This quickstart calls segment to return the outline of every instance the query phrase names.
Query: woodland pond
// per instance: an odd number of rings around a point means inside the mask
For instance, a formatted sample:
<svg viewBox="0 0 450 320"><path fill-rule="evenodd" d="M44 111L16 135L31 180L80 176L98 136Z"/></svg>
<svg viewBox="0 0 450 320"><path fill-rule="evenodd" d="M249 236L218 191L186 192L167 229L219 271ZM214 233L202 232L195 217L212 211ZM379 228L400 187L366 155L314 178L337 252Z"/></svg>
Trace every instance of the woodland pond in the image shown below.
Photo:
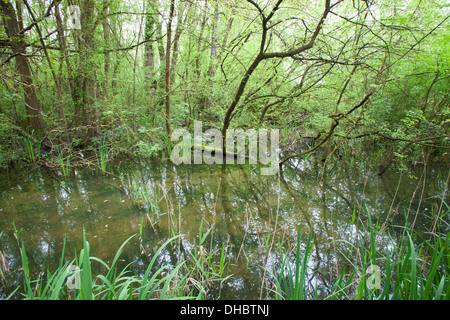
<svg viewBox="0 0 450 320"><path fill-rule="evenodd" d="M450 299L450 170L450 5L448 0L347 0L301 1L279 0L169 0L0 0L0 299L206 299L303 299L406 300ZM179 164L173 159L183 136L182 158L189 158L191 147L240 159L227 142L245 145L247 135L249 150L258 145L258 153L248 152L246 164L208 165L209 161ZM268 156L276 174L266 176L260 170ZM269 133L272 149L261 149Z"/></svg>
<svg viewBox="0 0 450 320"><path fill-rule="evenodd" d="M434 217L442 203L442 190L446 189L447 168L417 166L413 172L397 172L390 169L387 174L379 175L367 168L363 162L336 160L325 165L314 160L289 161L278 175L262 176L254 165L175 165L169 162L134 163L126 158L110 166L110 175L89 169L74 169L71 175L65 177L59 172L35 169L30 172L23 170L9 170L0 177L0 214L1 248L12 272L2 281L0 293L3 297L20 285L21 277L20 251L13 233L16 227L26 249L32 274L57 268L66 237L65 257L71 260L81 248L83 232L90 243L93 255L107 261L111 260L122 243L132 235L141 232L141 236L127 244L121 258L121 263L130 264L131 272L142 273L150 255L174 232L182 235L181 246L163 251L157 263L175 262L180 251L189 252L199 240L199 228L203 224L203 231L212 228L204 244L206 250L225 249L227 265L225 274L232 276L208 290L208 297L214 299L256 299L270 297L270 271L281 262L280 248L291 248L296 242L298 229L303 243L311 232L315 239L311 260L310 284L325 289L338 273L344 256L349 256L349 246L358 230L363 231L368 211L376 228L385 228L394 237L402 232L406 216L416 232L426 238L433 225ZM136 190L146 190L147 195L154 199L154 208L136 200ZM423 182L426 188L421 192Z"/></svg>

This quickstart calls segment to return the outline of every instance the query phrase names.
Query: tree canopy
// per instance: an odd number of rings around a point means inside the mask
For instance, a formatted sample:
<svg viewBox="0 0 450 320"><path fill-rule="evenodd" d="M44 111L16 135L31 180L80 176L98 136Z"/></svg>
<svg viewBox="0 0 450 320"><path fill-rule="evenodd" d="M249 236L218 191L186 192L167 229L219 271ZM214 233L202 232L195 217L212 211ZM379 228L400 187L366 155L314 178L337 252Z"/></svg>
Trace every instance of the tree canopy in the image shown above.
<svg viewBox="0 0 450 320"><path fill-rule="evenodd" d="M106 140L116 152L134 153L143 156L154 156L170 152L170 133L175 128L192 128L194 120L203 121L204 126L223 130L230 128L281 128L287 141L295 136L300 141L314 141L312 145L283 145L283 161L325 148L325 157L344 146L354 151L369 150L379 163L381 172L394 160L420 160L431 155L443 157L449 149L449 75L450 57L449 6L445 1L429 0L396 1L328 0L322 1L262 0L205 0L137 1L101 0L0 0L2 23L0 30L0 125L1 165L27 157L26 140L49 154L89 147Z"/></svg>

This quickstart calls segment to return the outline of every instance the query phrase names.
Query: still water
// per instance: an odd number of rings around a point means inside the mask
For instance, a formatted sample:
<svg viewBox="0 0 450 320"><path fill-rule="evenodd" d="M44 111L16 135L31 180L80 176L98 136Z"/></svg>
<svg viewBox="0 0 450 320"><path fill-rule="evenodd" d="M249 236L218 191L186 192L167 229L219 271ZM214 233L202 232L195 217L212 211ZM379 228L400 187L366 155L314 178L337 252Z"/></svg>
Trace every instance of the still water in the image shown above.
<svg viewBox="0 0 450 320"><path fill-rule="evenodd" d="M183 247L188 251L199 238L199 229L202 222L204 230L211 228L206 247L212 250L226 246L228 266L226 273L233 275L216 288L211 288L208 299L257 299L270 297L268 290L271 270L282 258L277 248L294 248L299 230L305 242L310 232L315 236L314 250L311 264L317 285L325 287L337 272L340 253L347 251L344 244L352 239L366 220L369 211L375 224L385 227L393 235L399 234L407 216L410 224L414 222L414 230L426 234L430 229L446 186L448 168L434 167L418 167L412 172L397 172L391 169L381 176L360 162L337 161L323 166L321 162L293 160L285 165L281 175L262 176L258 167L247 165L175 165L169 162L136 163L127 158L109 164L107 175L90 168L74 168L68 178L58 172L39 169L5 170L0 175L0 251L6 264L7 274L0 282L0 297L5 297L22 283L22 274L19 248L14 233L16 227L27 251L31 270L35 278L43 271L55 269L60 260L64 241L66 239L65 259L73 259L82 247L83 231L91 246L91 254L110 263L121 244L132 235L139 233L142 221L147 221L147 213L156 224L143 223L141 243L136 236L125 248L121 262L130 265L132 272L142 273L152 254L175 231L182 234ZM136 201L135 193L144 189L158 207L159 224L148 204ZM175 255L169 251L160 258L158 264L175 263ZM266 250L272 244L271 251Z"/></svg>

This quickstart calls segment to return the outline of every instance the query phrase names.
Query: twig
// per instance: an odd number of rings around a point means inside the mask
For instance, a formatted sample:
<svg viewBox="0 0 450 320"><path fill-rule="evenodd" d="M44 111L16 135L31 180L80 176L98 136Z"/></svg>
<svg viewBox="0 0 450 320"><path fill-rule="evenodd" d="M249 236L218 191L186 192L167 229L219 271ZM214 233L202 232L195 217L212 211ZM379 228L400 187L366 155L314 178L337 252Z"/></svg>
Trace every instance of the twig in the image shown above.
<svg viewBox="0 0 450 320"><path fill-rule="evenodd" d="M262 299L262 295L264 286L264 282L266 281L267 263L270 254L272 249L276 233L278 221L279 214L280 204L281 178L280 171L278 171L278 182L277 203L276 216L275 221L274 230L271 243L269 249L267 253L266 262L266 266L264 269L264 273L262 278L263 280L262 281L260 293L260 299Z"/></svg>
<svg viewBox="0 0 450 320"><path fill-rule="evenodd" d="M435 232L437 224L437 220L438 220L442 211L442 209L444 202L445 197L448 190L448 186L450 177L450 168L449 171L446 182L444 190L441 201L440 207L433 225L432 234Z"/></svg>

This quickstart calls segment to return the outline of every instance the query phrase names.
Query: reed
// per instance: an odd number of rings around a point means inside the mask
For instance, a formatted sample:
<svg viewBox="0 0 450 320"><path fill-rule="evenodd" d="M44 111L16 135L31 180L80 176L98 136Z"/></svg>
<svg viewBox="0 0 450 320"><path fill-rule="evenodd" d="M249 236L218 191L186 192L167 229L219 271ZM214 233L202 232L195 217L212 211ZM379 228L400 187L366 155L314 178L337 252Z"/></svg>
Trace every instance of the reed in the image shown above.
<svg viewBox="0 0 450 320"><path fill-rule="evenodd" d="M23 243L19 239L20 231L16 230L15 234L20 251L24 276L24 288L19 291L23 299L36 300L137 300L160 299L200 299L206 296L209 288L213 282L222 282L230 276L223 277L226 267L226 250L223 246L219 256L219 262L217 262L217 250L206 250L204 246L211 231L210 227L205 233L201 226L199 233L200 239L188 256L175 263L168 263L157 268L156 264L160 259L160 255L184 236L180 234L169 238L161 245L153 255L142 276L130 271L131 262L120 270L117 264L125 248L135 236L139 236L140 245L142 249L142 241L144 224L142 219L139 229L139 233L131 236L123 243L117 251L110 265L101 259L91 255L90 245L84 233L83 236L83 246L77 257L69 261L64 261L66 240L65 239L58 268L53 272L48 270L36 280L32 280L28 259ZM95 274L94 269L99 271ZM11 299L12 294L7 299Z"/></svg>
<svg viewBox="0 0 450 320"><path fill-rule="evenodd" d="M59 148L58 153L57 162L58 164L61 168L63 175L63 176L68 177L70 174L70 157L71 159L70 150L69 148L69 155L65 156L63 148Z"/></svg>
<svg viewBox="0 0 450 320"><path fill-rule="evenodd" d="M316 242L312 232L308 235L306 242L302 242L300 226L298 228L296 246L283 249L283 243L278 243L278 250L285 250L278 266L274 265L272 271L266 270L270 276L266 281L272 298L291 300L314 299L339 300L432 300L450 299L450 234L434 232L429 239L424 239L408 225L400 226L400 234L405 230L405 236L395 240L375 221L366 206L367 217L364 223L360 222L358 231L353 242L335 239L348 245L348 252L338 251L343 258L334 279L330 279L330 285L319 290L316 284L320 281L313 267L312 259ZM24 286L20 292L24 299L99 299L110 300L133 299L199 299L208 297L208 293L215 288L220 290L223 284L231 275L227 274L230 258L228 251L228 243L213 247L214 228L202 220L195 240L187 247L183 247L182 241L181 226L173 219L172 231L169 238L157 250L152 256L142 276L130 271L131 262L120 270L117 264L124 249L136 235L129 237L120 247L110 265L98 258L90 255L90 244L83 234L83 247L78 256L70 261L64 260L65 240L59 266L54 272L47 271L33 281L23 243L19 241L20 231L15 229L15 234L21 255ZM157 266L161 253L175 249L177 261ZM139 228L139 244L142 254L148 256L144 249L143 240L145 215L143 215ZM381 269L379 283L375 286L369 266L377 265ZM67 284L76 278L76 289L70 289ZM264 250L268 250L270 246L266 242ZM391 241L396 245L386 246ZM354 213L351 220L356 221ZM92 270L103 270L96 273ZM93 264L100 268L93 268Z"/></svg>
<svg viewBox="0 0 450 320"><path fill-rule="evenodd" d="M167 202L167 194L169 190L167 190L158 182L149 182L139 178L136 173L133 180L129 175L126 179L122 174L120 177L122 188L138 207L144 210L147 220L154 230L159 227L162 216L166 214L161 211L160 202L165 198Z"/></svg>
<svg viewBox="0 0 450 320"><path fill-rule="evenodd" d="M299 249L302 245L299 235L297 241L297 249L293 263L290 254L286 253L282 263L273 273L272 293L275 299L292 300L306 299L349 300L450 300L450 233L444 234L436 233L432 235L431 239L420 239L418 234L414 233L412 227L402 226L406 236L397 240L396 245L383 249L377 244L381 231L373 222L367 208L368 218L365 232L359 232L355 244L351 244L351 251L344 256L348 264L343 267L337 279L328 290L326 294L320 297L316 288L304 285L308 280L307 274L313 274L314 270L308 270L307 264L309 260L314 239L310 235L306 243L306 249L302 254ZM371 265L380 267L379 284L374 286L374 273L370 272ZM383 234L384 239L389 235Z"/></svg>
<svg viewBox="0 0 450 320"><path fill-rule="evenodd" d="M10 273L9 272L9 267L6 258L6 254L2 251L0 249L0 281L1 279L3 283L6 283L6 274ZM0 232L0 239L2 238L3 232Z"/></svg>
<svg viewBox="0 0 450 320"><path fill-rule="evenodd" d="M225 275L225 271L229 264L229 260L226 261L227 249L224 243L221 248L214 248L211 241L209 247L207 244L207 239L211 234L214 226L210 226L206 231L204 228L204 220L202 219L199 229L198 238L198 242L194 241L192 250L188 252L188 255L186 259L186 269L189 273L191 282L199 293L200 296L204 297L209 290L211 288L216 285L219 287L219 291L224 282L232 276L230 275Z"/></svg>
<svg viewBox="0 0 450 320"><path fill-rule="evenodd" d="M167 153L169 158L171 158L171 154L172 148L170 137L168 135L166 131L164 131L162 132L164 140L166 147Z"/></svg>
<svg viewBox="0 0 450 320"><path fill-rule="evenodd" d="M40 133L38 130L34 139L35 131L36 130L32 130L31 135L22 137L23 148L25 153L26 160L30 163L33 163L40 162L41 158L41 148L42 142L41 138ZM35 149L35 145L34 141L36 141L36 147Z"/></svg>
<svg viewBox="0 0 450 320"><path fill-rule="evenodd" d="M286 254L278 271L274 277L275 297L276 299L291 300L303 300L306 296L306 286L305 288L307 273L307 266L312 250L312 234L310 234L306 243L306 247L303 256L301 253L301 236L300 227L298 228L297 243L297 248L295 258L295 265L290 264L289 254Z"/></svg>
<svg viewBox="0 0 450 320"><path fill-rule="evenodd" d="M109 155L110 151L105 143L105 140L102 140L99 145L98 150L97 160L102 173L105 174L108 161L109 161Z"/></svg>
<svg viewBox="0 0 450 320"><path fill-rule="evenodd" d="M29 163L35 163L34 145L32 140L31 139L27 137L23 137L22 142L23 140L23 145L25 153L26 158Z"/></svg>
<svg viewBox="0 0 450 320"><path fill-rule="evenodd" d="M78 257L71 261L64 262L64 248L59 266L55 272L46 271L46 276L35 280L31 279L26 252L22 242L20 249L24 279L25 289L22 293L23 299L38 300L60 300L64 299L77 300L107 300L186 299L192 299L197 298L192 291L184 294L188 274L181 274L183 263L176 266L170 265L165 265L154 271L155 263L163 250L178 237L173 237L167 240L157 251L153 256L145 272L143 278L133 273L128 269L131 263L118 271L117 264L125 246L135 235L124 241L116 253L111 265L96 257L90 255L90 245L84 234L83 239L83 246ZM105 272L94 275L92 263L98 263Z"/></svg>

